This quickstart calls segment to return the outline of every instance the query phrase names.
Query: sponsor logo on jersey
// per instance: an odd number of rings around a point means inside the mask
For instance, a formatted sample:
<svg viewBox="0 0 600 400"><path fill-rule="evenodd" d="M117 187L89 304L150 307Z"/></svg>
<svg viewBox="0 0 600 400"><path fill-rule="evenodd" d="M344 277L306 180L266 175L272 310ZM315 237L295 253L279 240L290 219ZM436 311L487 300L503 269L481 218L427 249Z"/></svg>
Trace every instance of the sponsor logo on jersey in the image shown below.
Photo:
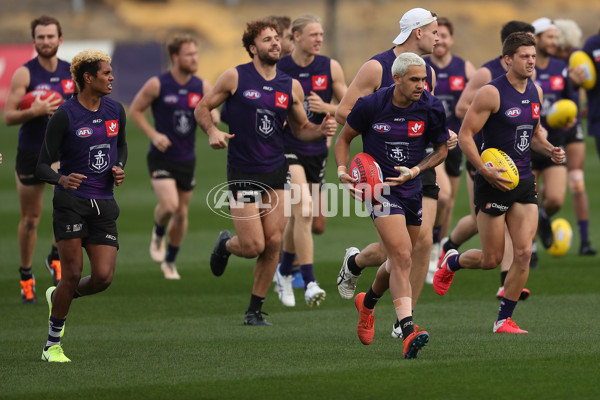
<svg viewBox="0 0 600 400"><path fill-rule="evenodd" d="M429 84L426 82L425 81L424 88L425 90L430 91Z"/></svg>
<svg viewBox="0 0 600 400"><path fill-rule="evenodd" d="M50 85L46 83L40 83L42 84L38 84L35 88L37 90L50 90L52 89Z"/></svg>
<svg viewBox="0 0 600 400"><path fill-rule="evenodd" d="M524 100L523 99L521 103L524 104L528 104L531 102L527 99Z"/></svg>
<svg viewBox="0 0 600 400"><path fill-rule="evenodd" d="M518 117L521 113L521 109L517 107L513 107L507 110L506 109L505 115L510 118L514 118Z"/></svg>
<svg viewBox="0 0 600 400"><path fill-rule="evenodd" d="M376 131L382 133L388 132L392 129L391 128L388 124L382 123L376 123L372 125L372 128Z"/></svg>
<svg viewBox="0 0 600 400"><path fill-rule="evenodd" d="M276 107L287 109L288 107L289 100L289 96L287 94L276 91L275 104Z"/></svg>
<svg viewBox="0 0 600 400"><path fill-rule="evenodd" d="M424 132L424 121L409 121L408 124L408 136L411 137L416 137L421 136Z"/></svg>
<svg viewBox="0 0 600 400"><path fill-rule="evenodd" d="M560 76L551 76L550 78L551 90L556 91L565 89L564 88L564 81L563 77L559 75Z"/></svg>
<svg viewBox="0 0 600 400"><path fill-rule="evenodd" d="M119 127L119 125L118 120L109 120L111 121L106 121L105 123L107 134L108 137L112 137L118 135Z"/></svg>
<svg viewBox="0 0 600 400"><path fill-rule="evenodd" d="M188 93L188 106L191 108L195 108L202 98L202 95L198 93Z"/></svg>
<svg viewBox="0 0 600 400"><path fill-rule="evenodd" d="M327 89L328 84L328 80L326 75L317 75L312 77L312 88L314 91L325 90Z"/></svg>
<svg viewBox="0 0 600 400"><path fill-rule="evenodd" d="M465 84L464 77L460 76L451 76L449 80L450 84L450 90L453 91L463 91L465 86Z"/></svg>
<svg viewBox="0 0 600 400"><path fill-rule="evenodd" d="M75 82L71 79L65 79L61 80L62 89L64 94L73 94L75 91Z"/></svg>
<svg viewBox="0 0 600 400"><path fill-rule="evenodd" d="M534 119L538 119L540 118L540 114L541 108L539 103L532 103L532 118Z"/></svg>
<svg viewBox="0 0 600 400"><path fill-rule="evenodd" d="M174 94L168 94L170 95L165 95L163 98L164 103L169 104L176 104L178 101L178 96Z"/></svg>
<svg viewBox="0 0 600 400"><path fill-rule="evenodd" d="M261 97L261 93L259 91L252 89L250 89L243 92L243 96L249 99L253 100L258 99Z"/></svg>
<svg viewBox="0 0 600 400"><path fill-rule="evenodd" d="M597 49L592 51L592 55L594 59L595 62L600 62L600 49Z"/></svg>
<svg viewBox="0 0 600 400"><path fill-rule="evenodd" d="M82 127L84 128L81 128L76 131L76 135L81 138L85 138L90 136L93 134L93 130L92 129L87 127Z"/></svg>

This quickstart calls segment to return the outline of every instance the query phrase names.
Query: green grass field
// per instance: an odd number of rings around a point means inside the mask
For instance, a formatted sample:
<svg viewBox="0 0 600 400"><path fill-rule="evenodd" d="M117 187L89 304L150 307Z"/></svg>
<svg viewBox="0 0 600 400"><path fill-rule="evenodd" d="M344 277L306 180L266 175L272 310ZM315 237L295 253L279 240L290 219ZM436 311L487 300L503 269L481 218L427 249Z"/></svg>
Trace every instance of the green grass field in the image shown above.
<svg viewBox="0 0 600 400"><path fill-rule="evenodd" d="M116 191L121 210L119 225L121 247L113 283L107 292L73 301L62 346L73 362L61 366L39 361L47 333L47 307L43 294L52 281L43 264L51 241L51 189L47 189L34 260L39 304L30 306L21 305L19 290L17 228L19 209L14 180L17 129L0 126L0 151L5 156L0 172L0 248L2 271L0 278L0 349L0 399L188 399L376 399L399 398L424 399L597 399L600 356L600 322L597 311L600 300L600 257L578 257L579 239L569 196L560 216L567 218L575 228L573 249L563 258L551 258L543 249L540 253L540 268L531 272L528 286L533 295L517 307L514 318L529 335L492 335L491 328L497 314L499 271L460 271L450 292L440 299L427 284L415 312L415 321L432 336L417 360L403 360L401 343L389 336L395 316L388 293L376 307L376 336L372 346L362 346L356 336L357 317L353 302L340 299L335 281L346 246L362 247L376 238L370 218L331 217L326 233L315 239L316 276L329 295L319 309L309 309L303 302L303 291L296 291L297 306L291 310L283 306L271 290L263 307L274 327L247 327L242 324L251 289L253 261L232 257L224 277L214 278L207 261L219 230L232 227L231 222L210 212L205 199L209 189L225 180L225 153L211 150L203 133L198 134L197 186L191 207L189 232L177 259L182 281L165 281L158 265L149 260L148 249L155 197L150 186L145 163L147 140L130 120L128 127L129 157L126 182ZM600 175L600 162L589 140L586 174L591 213L590 234L596 246L600 246ZM454 219L468 212L466 192L462 184ZM372 268L359 280L359 290L367 290L376 272ZM334 162L329 162L328 180L336 183ZM479 247L477 237L462 248Z"/></svg>

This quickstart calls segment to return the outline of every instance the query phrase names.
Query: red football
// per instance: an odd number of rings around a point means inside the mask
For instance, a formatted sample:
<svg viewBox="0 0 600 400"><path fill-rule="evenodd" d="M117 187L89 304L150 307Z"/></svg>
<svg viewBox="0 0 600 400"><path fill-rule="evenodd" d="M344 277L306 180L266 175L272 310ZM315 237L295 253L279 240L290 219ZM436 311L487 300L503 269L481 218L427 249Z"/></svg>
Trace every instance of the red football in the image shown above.
<svg viewBox="0 0 600 400"><path fill-rule="evenodd" d="M21 99L19 105L19 109L24 110L29 109L34 101L37 95L40 95L40 100L45 100L50 97L54 96L52 100L60 99L59 105L63 103L63 98L62 94L56 91L49 89L35 89L25 94Z"/></svg>
<svg viewBox="0 0 600 400"><path fill-rule="evenodd" d="M354 186L359 189L363 190L363 201L367 198L372 201L381 193L381 185L376 185L383 183L382 171L379 165L372 156L366 153L358 153L352 160L350 164L350 174L353 178L358 179Z"/></svg>

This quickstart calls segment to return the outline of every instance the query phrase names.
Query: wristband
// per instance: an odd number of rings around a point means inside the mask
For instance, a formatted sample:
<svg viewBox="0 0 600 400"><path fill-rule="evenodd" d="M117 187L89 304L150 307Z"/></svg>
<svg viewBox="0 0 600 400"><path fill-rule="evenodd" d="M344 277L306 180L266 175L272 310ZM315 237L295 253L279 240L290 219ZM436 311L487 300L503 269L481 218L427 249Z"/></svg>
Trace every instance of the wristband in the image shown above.
<svg viewBox="0 0 600 400"><path fill-rule="evenodd" d="M348 172L347 167L342 165L337 167L337 171L338 179L342 176L341 175L349 173ZM342 169L344 170L339 170Z"/></svg>
<svg viewBox="0 0 600 400"><path fill-rule="evenodd" d="M413 167L408 171L410 171L411 179L413 179L420 174L420 168L417 166ZM416 169L416 172L413 171L413 169Z"/></svg>

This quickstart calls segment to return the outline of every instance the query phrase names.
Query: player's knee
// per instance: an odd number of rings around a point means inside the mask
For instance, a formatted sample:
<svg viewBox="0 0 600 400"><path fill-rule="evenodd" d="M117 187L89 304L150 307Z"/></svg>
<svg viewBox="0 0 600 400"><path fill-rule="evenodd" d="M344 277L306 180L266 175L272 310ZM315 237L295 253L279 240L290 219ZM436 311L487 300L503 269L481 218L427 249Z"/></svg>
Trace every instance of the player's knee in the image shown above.
<svg viewBox="0 0 600 400"><path fill-rule="evenodd" d="M112 282L113 277L113 273L111 272L106 272L108 273L94 275L92 276L94 289L99 292L105 290L109 287Z"/></svg>
<svg viewBox="0 0 600 400"><path fill-rule="evenodd" d="M528 266L531 258L532 252L532 247L530 246L524 246L526 247L522 247L514 248L513 253L514 251L514 257L513 264L517 265Z"/></svg>
<svg viewBox="0 0 600 400"><path fill-rule="evenodd" d="M21 221L21 225L25 230L29 231L33 231L37 230L38 224L39 226L40 216L38 215L27 215L22 217Z"/></svg>
<svg viewBox="0 0 600 400"><path fill-rule="evenodd" d="M563 204L563 199L553 196L552 196L544 198L543 206L548 216L551 216L555 214L559 211Z"/></svg>
<svg viewBox="0 0 600 400"><path fill-rule="evenodd" d="M241 248L241 257L248 258L255 258L264 252L265 248L265 244L264 240L260 240L252 240L245 242L240 242Z"/></svg>
<svg viewBox="0 0 600 400"><path fill-rule="evenodd" d="M395 249L388 253L388 258L393 261L392 264L392 268L405 269L410 269L411 263L411 252L407 249Z"/></svg>
<svg viewBox="0 0 600 400"><path fill-rule="evenodd" d="M502 254L493 254L487 256L483 258L481 266L482 269L487 270L495 269L501 262L502 260Z"/></svg>
<svg viewBox="0 0 600 400"><path fill-rule="evenodd" d="M568 176L568 182L570 190L573 194L577 194L585 192L584 172L580 169L575 170L569 171Z"/></svg>

